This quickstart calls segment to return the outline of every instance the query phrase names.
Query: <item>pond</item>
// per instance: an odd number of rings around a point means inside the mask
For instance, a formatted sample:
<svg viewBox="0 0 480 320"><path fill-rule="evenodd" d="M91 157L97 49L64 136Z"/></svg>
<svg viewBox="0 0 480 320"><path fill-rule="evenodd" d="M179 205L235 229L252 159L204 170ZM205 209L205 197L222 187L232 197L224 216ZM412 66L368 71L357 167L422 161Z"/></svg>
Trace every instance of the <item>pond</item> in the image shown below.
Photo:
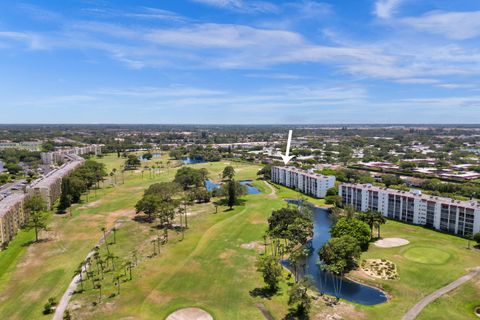
<svg viewBox="0 0 480 320"><path fill-rule="evenodd" d="M252 180L241 180L240 183L241 184L246 186L247 190L247 194L260 194L261 192L260 190L252 185Z"/></svg>
<svg viewBox="0 0 480 320"><path fill-rule="evenodd" d="M260 190L252 185L252 180L241 180L240 183L241 184L246 186L247 190L247 194L260 194L261 192ZM215 183L211 180L206 180L205 182L205 186L208 191L211 191L217 188L220 188L220 184Z"/></svg>
<svg viewBox="0 0 480 320"><path fill-rule="evenodd" d="M159 153L153 153L152 155L152 159L159 158L161 157L161 154ZM143 158L143 156L138 156L138 159L141 161L148 161L148 160Z"/></svg>
<svg viewBox="0 0 480 320"><path fill-rule="evenodd" d="M323 209L312 206L314 222L314 235L312 241L312 251L305 263L305 276L310 277L318 290L322 293L334 296L356 303L366 305L373 305L382 303L388 301L384 292L376 288L354 282L345 278L341 279L326 271L322 271L319 265L319 260L318 251L320 247L330 239L330 228L332 224L328 210ZM335 290L341 282L340 292L337 295ZM288 200L289 203L299 204L297 200Z"/></svg>
<svg viewBox="0 0 480 320"><path fill-rule="evenodd" d="M203 157L183 157L182 160L183 164L187 165L192 164L206 163L206 162Z"/></svg>

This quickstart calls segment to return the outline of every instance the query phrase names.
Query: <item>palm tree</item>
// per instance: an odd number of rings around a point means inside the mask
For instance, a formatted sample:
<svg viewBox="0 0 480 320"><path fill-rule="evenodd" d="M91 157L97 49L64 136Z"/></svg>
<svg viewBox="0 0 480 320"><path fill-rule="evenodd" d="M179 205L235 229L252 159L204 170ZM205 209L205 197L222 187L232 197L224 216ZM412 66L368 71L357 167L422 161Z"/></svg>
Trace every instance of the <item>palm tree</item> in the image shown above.
<svg viewBox="0 0 480 320"><path fill-rule="evenodd" d="M114 282L116 287L117 287L117 295L121 294L120 293L120 280L121 276L117 274L114 278Z"/></svg>
<svg viewBox="0 0 480 320"><path fill-rule="evenodd" d="M133 264L132 261L128 260L126 263L126 267L128 268L129 274L129 280L132 280L132 268Z"/></svg>
<svg viewBox="0 0 480 320"><path fill-rule="evenodd" d="M117 170L118 169L114 168L113 167L112 172L114 176L114 179L116 185L117 183L117 179L116 174Z"/></svg>
<svg viewBox="0 0 480 320"><path fill-rule="evenodd" d="M114 260L118 257L116 256L112 253L108 253L107 258L107 260L110 259L112 266L112 270L115 270L115 265Z"/></svg>
<svg viewBox="0 0 480 320"><path fill-rule="evenodd" d="M373 230L375 223L375 217L373 211L369 210L366 212L361 212L357 214L357 218L362 221L368 224L368 225L370 229L370 239L374 238L373 237Z"/></svg>
<svg viewBox="0 0 480 320"><path fill-rule="evenodd" d="M114 227L112 228L113 236L113 244L116 244L116 232L118 229Z"/></svg>
<svg viewBox="0 0 480 320"><path fill-rule="evenodd" d="M79 281L81 286L81 290L82 292L84 291L83 280L83 270L84 262L82 261L75 271L74 274L74 276L79 276Z"/></svg>
<svg viewBox="0 0 480 320"><path fill-rule="evenodd" d="M378 238L380 238L380 227L381 225L386 223L386 219L380 212L376 211L373 212L374 220L374 224L377 230L378 234Z"/></svg>
<svg viewBox="0 0 480 320"><path fill-rule="evenodd" d="M156 247L157 240L156 239L152 239L154 240L151 240L151 242L153 245L153 256L155 256L157 254Z"/></svg>
<svg viewBox="0 0 480 320"><path fill-rule="evenodd" d="M109 248L106 235L106 228L104 227L102 227L101 230L103 233L103 239L106 246L107 254L110 254Z"/></svg>
<svg viewBox="0 0 480 320"><path fill-rule="evenodd" d="M102 286L100 282L98 285L97 283L97 287L99 290L99 302L101 301L102 297Z"/></svg>

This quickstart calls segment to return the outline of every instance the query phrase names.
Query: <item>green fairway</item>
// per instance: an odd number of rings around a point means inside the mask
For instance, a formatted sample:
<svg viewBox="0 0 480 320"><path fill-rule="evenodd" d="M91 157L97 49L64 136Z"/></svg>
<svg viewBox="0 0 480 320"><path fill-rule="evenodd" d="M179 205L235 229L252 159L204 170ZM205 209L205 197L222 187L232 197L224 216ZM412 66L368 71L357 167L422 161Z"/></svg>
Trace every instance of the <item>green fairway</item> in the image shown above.
<svg viewBox="0 0 480 320"><path fill-rule="evenodd" d="M432 247L409 247L403 254L405 258L412 261L425 264L432 264L437 265L444 264L448 261L451 256L449 252Z"/></svg>
<svg viewBox="0 0 480 320"><path fill-rule="evenodd" d="M462 320L475 319L474 312L474 308L480 304L480 278L478 276L470 282L465 283L465 284L433 302L424 309L417 319L420 320L428 320L432 319L441 320Z"/></svg>
<svg viewBox="0 0 480 320"><path fill-rule="evenodd" d="M422 298L455 280L468 272L468 269L480 265L480 254L478 250L467 250L467 241L461 238L420 227L389 220L382 228L382 237L397 237L407 239L411 244L394 248L379 248L373 245L361 257L365 259L372 259L381 258L389 260L396 264L399 275L399 280L373 280L358 272L353 272L353 277L367 283L383 287L391 296L391 300L383 304L369 307L365 306L358 307L365 311L368 319L382 319L383 315L388 314L391 319L400 319L407 311L411 307ZM466 311L461 308L457 308L458 316L468 319ZM436 310L434 305L431 312L441 314L442 310Z"/></svg>

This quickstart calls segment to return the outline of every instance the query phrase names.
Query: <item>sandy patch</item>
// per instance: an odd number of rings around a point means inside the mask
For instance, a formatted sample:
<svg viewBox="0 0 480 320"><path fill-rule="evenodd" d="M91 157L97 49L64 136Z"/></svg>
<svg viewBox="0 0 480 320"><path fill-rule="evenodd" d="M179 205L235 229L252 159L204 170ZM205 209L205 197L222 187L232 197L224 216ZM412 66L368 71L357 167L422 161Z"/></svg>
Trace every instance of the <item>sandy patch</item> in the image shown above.
<svg viewBox="0 0 480 320"><path fill-rule="evenodd" d="M322 311L316 314L312 313L313 314L311 318L313 320L332 320L355 319L365 319L364 313L352 305L342 302L338 302L337 304L333 304L329 303L329 299L333 301L333 298L328 298L327 296L323 296L314 302L316 304L322 304ZM327 307L324 307L326 303Z"/></svg>
<svg viewBox="0 0 480 320"><path fill-rule="evenodd" d="M260 251L264 250L264 245L256 241L251 241L253 242L241 244L240 247L244 249L251 250L257 250L255 251L262 252Z"/></svg>
<svg viewBox="0 0 480 320"><path fill-rule="evenodd" d="M203 310L198 308L184 308L186 309L181 309L176 311L168 316L165 320L213 320L213 318L210 314Z"/></svg>
<svg viewBox="0 0 480 320"><path fill-rule="evenodd" d="M409 244L409 241L405 239L399 238L383 238L385 239L376 240L378 241L374 242L374 245L381 248L389 248L403 246Z"/></svg>
<svg viewBox="0 0 480 320"><path fill-rule="evenodd" d="M232 257L236 254L236 251L235 251L231 249L228 249L224 251L219 255L219 258L223 260L227 260Z"/></svg>
<svg viewBox="0 0 480 320"><path fill-rule="evenodd" d="M393 280L398 278L398 274L396 266L393 262L383 259L367 259L362 262L361 268L364 273L371 277L378 279L389 280Z"/></svg>

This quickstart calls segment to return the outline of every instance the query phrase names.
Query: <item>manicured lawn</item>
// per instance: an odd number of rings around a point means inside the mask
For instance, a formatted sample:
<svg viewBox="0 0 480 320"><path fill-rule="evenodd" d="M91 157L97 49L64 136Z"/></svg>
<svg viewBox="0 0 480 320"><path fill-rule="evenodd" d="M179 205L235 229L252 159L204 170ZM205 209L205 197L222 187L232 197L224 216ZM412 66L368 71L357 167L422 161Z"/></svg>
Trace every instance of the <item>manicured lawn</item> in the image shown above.
<svg viewBox="0 0 480 320"><path fill-rule="evenodd" d="M436 248L430 247L411 247L402 254L407 259L411 261L426 264L433 264L438 265L447 263L450 257L451 257L450 253L444 251Z"/></svg>
<svg viewBox="0 0 480 320"><path fill-rule="evenodd" d="M367 319L380 319L388 313L390 319L400 319L408 309L425 296L467 273L467 269L480 265L480 255L478 250L468 250L466 240L454 236L441 233L431 230L394 221L388 221L386 225L382 226L382 237L397 237L404 238L410 241L408 245L395 248L377 248L372 244L367 252L363 254L362 258L367 259L382 258L394 262L397 266L400 278L396 280L370 280L354 272L353 277L360 279L369 283L382 286L392 297L388 303L370 307L359 306L360 309L366 311ZM434 305L431 313L441 313L441 310L436 310ZM460 318L466 314L459 314ZM456 311L460 312L461 308Z"/></svg>
<svg viewBox="0 0 480 320"><path fill-rule="evenodd" d="M428 320L432 319L441 320L462 320L475 319L473 311L476 306L480 305L480 278L478 276L471 281L464 284L460 287L433 302L424 309L417 319L420 320Z"/></svg>
<svg viewBox="0 0 480 320"><path fill-rule="evenodd" d="M42 232L41 237L49 240L27 245L33 237L32 233L21 232L9 245L8 249L0 253L0 314L3 319L46 319L51 317L42 315L43 306L49 297L60 298L68 285L78 264L82 261L101 236L100 227L110 228L117 219L130 219L134 213L132 207L141 196L145 187L156 181L168 180L173 177L174 170L171 169L163 175L158 175L153 179L142 179L138 173L125 173L125 184L112 188L106 183L103 189L90 193L88 202L73 206L72 215L52 215L49 222L49 232ZM108 156L98 161L108 163L112 160L119 164L123 162L112 156Z"/></svg>
<svg viewBox="0 0 480 320"><path fill-rule="evenodd" d="M245 203L229 211L220 206L216 215L213 203L190 206L189 228L183 240L181 234L171 230L169 243L162 247L160 255L149 257L153 252L152 240L157 232L150 224L134 221L134 206L146 187L155 182L173 180L176 168L156 168L154 174L133 171L124 173L125 185L120 174L117 178L118 185L112 188L109 177L101 190L90 193L89 201L73 207L72 216L51 216L47 241L27 246L21 246L33 237L31 233L21 232L10 245L9 249L0 253L0 315L6 319L48 319L40 313L49 296L60 298L70 281L76 268L102 235L100 227L110 228L118 219L125 220L117 233L116 243L110 245L111 251L122 260L132 259L133 250L137 250L139 264L133 271L133 279L121 283L120 296L108 297L116 292L110 273L103 282L101 303L94 307L93 302L98 301L99 293L88 280L84 283L86 291L73 296L70 306L76 319L163 319L171 312L179 308L195 306L205 309L217 319L264 319L257 306L260 302L275 318L280 319L287 313L287 283L282 281L280 293L270 299L252 296L249 291L264 285L254 266L256 256L263 251L262 237L266 228L266 221L272 210L285 206L284 198L300 198L296 191L280 186L269 186L264 181L254 180L252 184L261 190L262 194L245 196ZM382 227L382 237L398 237L408 239L411 244L401 247L384 249L373 246L361 258L385 258L397 264L400 280L373 280L356 273L351 276L382 287L392 296L389 302L376 306L342 305L335 308L328 307L319 300L314 303L312 315L338 313L345 319L390 319L398 319L421 298L466 273L469 268L480 264L479 250L466 250L466 240L418 227L390 221ZM419 319L468 319L469 311L478 299L479 284L472 281L426 308ZM207 167L211 179L218 182L220 173L227 164L235 167L237 179L255 179L259 166L226 160L216 163L196 164L196 168ZM114 155L109 155L99 160L107 164L109 172L125 162ZM326 205L323 200L301 196L320 206ZM144 164L155 165L162 160L164 166L168 160L164 157ZM442 312L450 304L449 312Z"/></svg>
<svg viewBox="0 0 480 320"><path fill-rule="evenodd" d="M73 313L79 318L116 319L129 316L139 319L163 318L178 308L194 306L201 307L209 312L217 319L263 319L261 313L254 303L261 302L275 315L281 318L288 310L285 296L277 296L270 300L253 297L248 292L263 285L260 275L255 272L254 262L257 255L255 248L245 248L241 246L260 240L265 230L265 222L271 210L285 206L284 200L270 198L272 190L261 180L252 183L261 190L263 194L245 196L245 205L235 207L231 212L225 207L219 207L216 215L213 204L194 205L187 210L193 214L189 221L189 227L182 241L180 234L171 233L169 244L163 247L160 255L150 258L154 248L149 241L154 235L150 225L130 221L117 232L117 244L111 246L111 250L120 257L130 257L133 247L141 252L142 260L138 267L134 269L134 280L123 283L120 296L105 299L104 303L93 307L92 302L98 300L98 291L87 285L87 291L81 294L75 295L73 304L81 307ZM212 180L219 180L218 175L228 163L233 165L237 171L236 179L255 179L259 167L240 163L226 162L193 165L198 168L205 167L209 170ZM116 290L107 280L104 290L106 297ZM287 290L284 283L282 293ZM262 250L260 245L256 244L257 249Z"/></svg>

